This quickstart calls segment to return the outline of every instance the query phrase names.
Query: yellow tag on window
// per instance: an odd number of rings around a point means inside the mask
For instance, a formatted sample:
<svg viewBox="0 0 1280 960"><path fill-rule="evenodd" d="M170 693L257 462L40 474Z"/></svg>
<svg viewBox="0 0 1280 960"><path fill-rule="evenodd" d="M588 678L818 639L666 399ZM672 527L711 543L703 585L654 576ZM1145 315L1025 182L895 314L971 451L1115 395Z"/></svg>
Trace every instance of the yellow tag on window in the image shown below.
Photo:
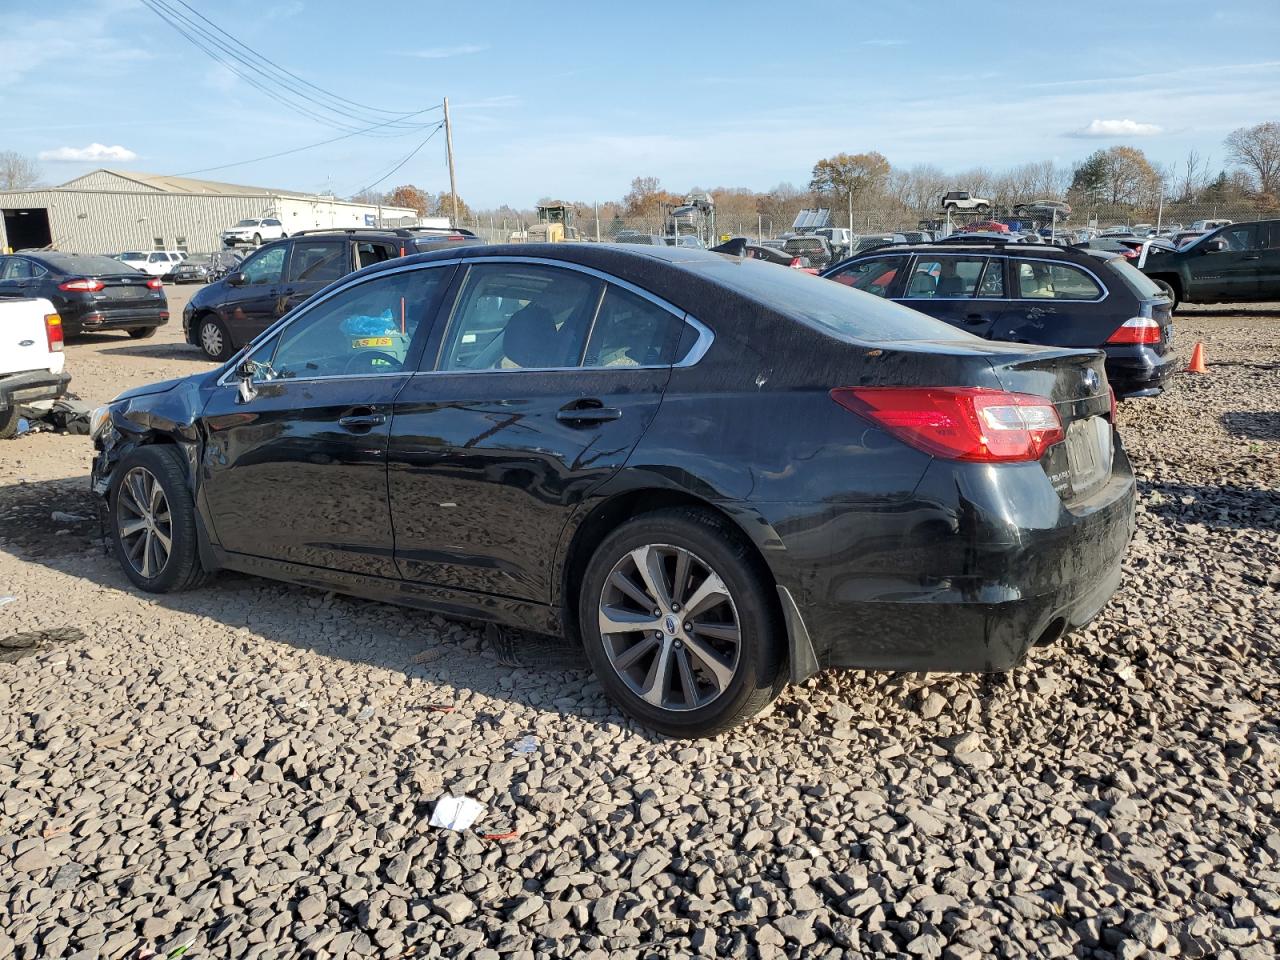
<svg viewBox="0 0 1280 960"><path fill-rule="evenodd" d="M392 347L392 337L373 337L369 338L353 339L352 344L352 348Z"/></svg>

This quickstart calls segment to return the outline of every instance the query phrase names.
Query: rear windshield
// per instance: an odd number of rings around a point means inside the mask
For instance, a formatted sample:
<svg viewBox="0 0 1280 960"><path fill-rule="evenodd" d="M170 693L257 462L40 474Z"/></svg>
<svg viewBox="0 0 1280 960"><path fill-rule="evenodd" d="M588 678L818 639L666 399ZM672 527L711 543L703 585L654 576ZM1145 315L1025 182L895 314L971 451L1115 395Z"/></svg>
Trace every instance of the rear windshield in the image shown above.
<svg viewBox="0 0 1280 960"><path fill-rule="evenodd" d="M886 300L819 277L749 259L739 261L727 260L722 269L712 268L706 273L709 278L825 333L856 342L908 340L951 340L978 339L941 321Z"/></svg>
<svg viewBox="0 0 1280 960"><path fill-rule="evenodd" d="M1107 267L1120 276L1128 288L1140 299L1149 299L1166 295L1163 290L1152 280L1122 257L1117 257L1106 262Z"/></svg>
<svg viewBox="0 0 1280 960"><path fill-rule="evenodd" d="M109 257L90 255L79 256L50 254L44 257L45 261L54 268L62 272L95 276L114 275L136 275L136 271L124 263ZM135 255L140 258L142 254Z"/></svg>

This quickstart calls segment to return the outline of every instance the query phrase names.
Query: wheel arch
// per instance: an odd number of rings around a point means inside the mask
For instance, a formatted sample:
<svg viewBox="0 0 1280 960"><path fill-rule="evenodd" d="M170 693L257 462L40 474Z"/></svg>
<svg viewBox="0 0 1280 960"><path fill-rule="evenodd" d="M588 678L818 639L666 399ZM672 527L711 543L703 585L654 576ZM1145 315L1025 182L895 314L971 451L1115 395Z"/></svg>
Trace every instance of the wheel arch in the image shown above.
<svg viewBox="0 0 1280 960"><path fill-rule="evenodd" d="M625 521L643 514L665 509L685 507L703 510L718 518L747 550L763 581L772 588L766 601L783 631L788 675L793 682L799 682L818 670L817 658L799 610L789 591L779 583L765 556L764 543L780 544L779 536L764 519L746 508L737 511L682 489L666 487L638 487L607 495L584 507L567 526L558 551L559 569L553 606L559 611L566 637L581 643L577 620L580 585L589 560L605 537Z"/></svg>

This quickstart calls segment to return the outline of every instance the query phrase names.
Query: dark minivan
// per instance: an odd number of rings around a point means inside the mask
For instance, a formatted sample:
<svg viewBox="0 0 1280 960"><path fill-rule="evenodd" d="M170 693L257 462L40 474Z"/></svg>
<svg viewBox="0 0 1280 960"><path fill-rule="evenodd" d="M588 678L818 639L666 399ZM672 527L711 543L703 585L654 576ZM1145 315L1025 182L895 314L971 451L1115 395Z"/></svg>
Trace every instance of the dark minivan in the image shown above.
<svg viewBox="0 0 1280 960"><path fill-rule="evenodd" d="M1178 366L1173 344L1172 304L1163 291L1121 256L1108 252L1070 249L1049 245L1025 246L1001 241L952 242L888 247L839 263L823 273L824 277L900 303L988 340L1105 350L1108 379L1118 399L1159 395Z"/></svg>
<svg viewBox="0 0 1280 960"><path fill-rule="evenodd" d="M433 228L356 228L339 230L307 230L261 247L229 274L198 292L183 310L183 325L187 341L201 348L210 359L222 362L285 314L334 281L364 267L406 255L482 242L469 230Z"/></svg>
<svg viewBox="0 0 1280 960"><path fill-rule="evenodd" d="M121 262L105 256L49 251L22 251L14 255L0 256L0 298L46 298L52 303L61 319L65 335L110 330L123 330L136 340L152 336L157 327L168 322L169 309L161 278L149 276Z"/></svg>

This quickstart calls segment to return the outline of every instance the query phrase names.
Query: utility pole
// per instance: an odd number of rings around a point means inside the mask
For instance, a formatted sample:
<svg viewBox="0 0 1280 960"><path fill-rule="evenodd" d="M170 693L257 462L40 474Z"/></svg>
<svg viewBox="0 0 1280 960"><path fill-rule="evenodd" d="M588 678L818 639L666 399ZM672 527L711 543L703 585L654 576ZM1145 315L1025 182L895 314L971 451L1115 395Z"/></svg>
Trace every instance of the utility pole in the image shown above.
<svg viewBox="0 0 1280 960"><path fill-rule="evenodd" d="M452 223L455 228L459 227L458 202L455 173L452 137L448 98L446 96L443 100L443 107L444 123L446 135L447 157L452 204Z"/></svg>

